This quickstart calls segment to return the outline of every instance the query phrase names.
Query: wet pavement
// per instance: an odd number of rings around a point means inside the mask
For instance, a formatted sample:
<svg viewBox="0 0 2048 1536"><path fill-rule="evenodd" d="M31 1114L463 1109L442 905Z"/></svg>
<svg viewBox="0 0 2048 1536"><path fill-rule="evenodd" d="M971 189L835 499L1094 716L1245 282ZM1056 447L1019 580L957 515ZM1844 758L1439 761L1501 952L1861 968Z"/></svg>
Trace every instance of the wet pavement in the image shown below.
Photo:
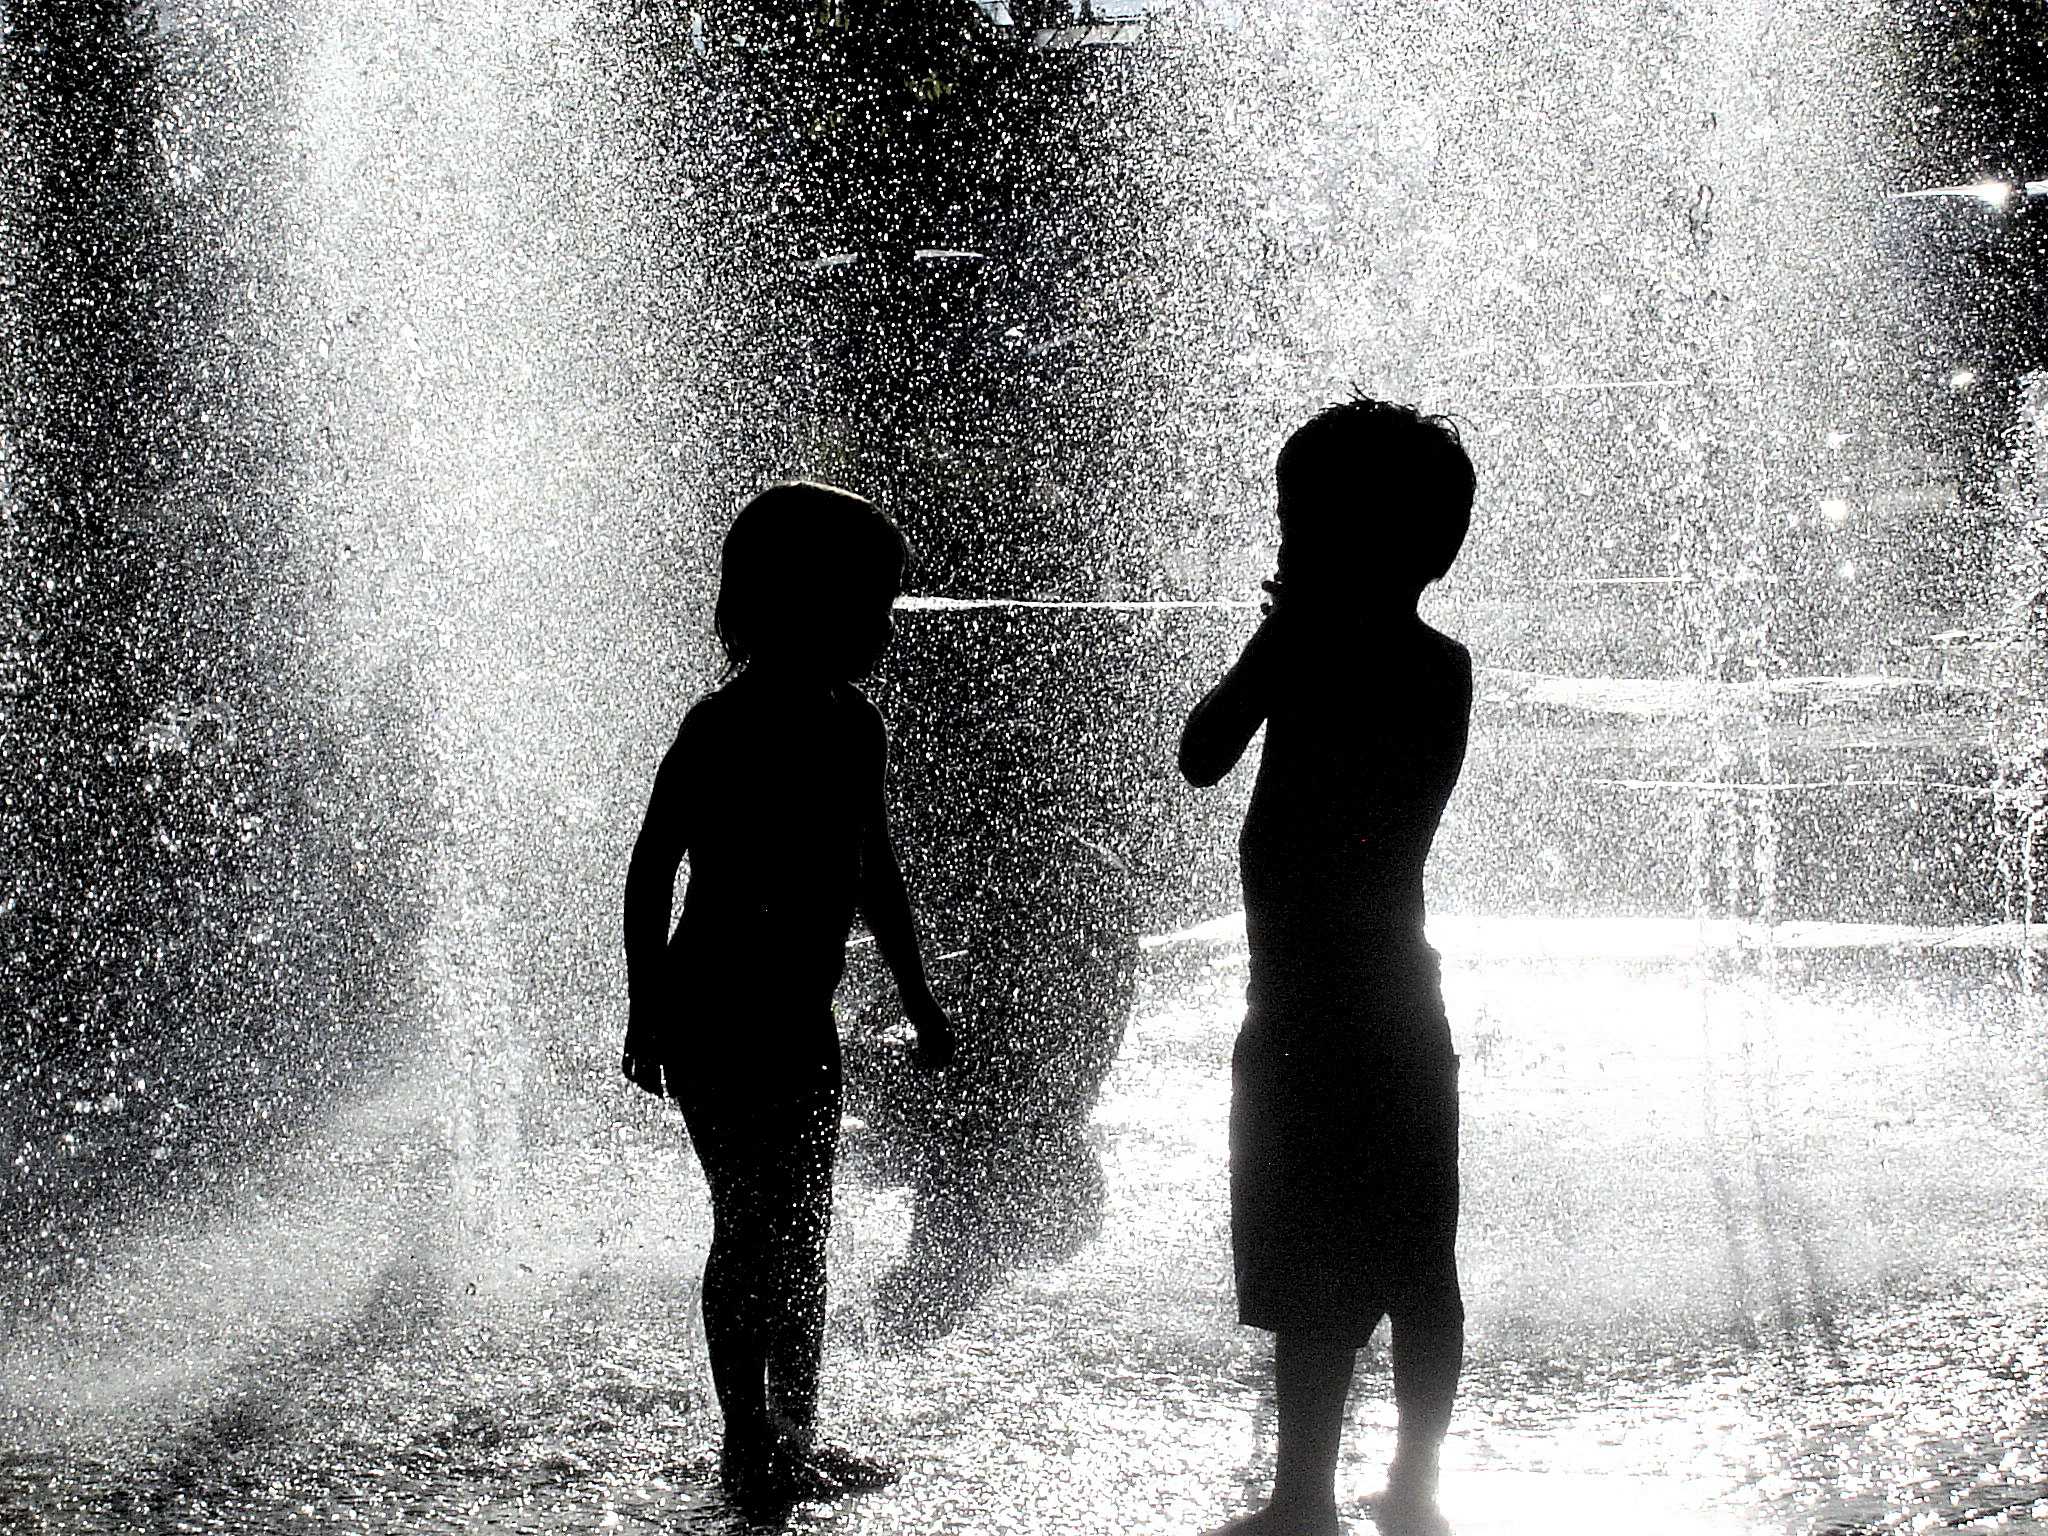
<svg viewBox="0 0 2048 1536"><path fill-rule="evenodd" d="M1542 945L1498 922L1439 934L1465 1071L1470 1368L1447 1458L1445 1504L1458 1532L1825 1532L2048 1528L2048 1319L2039 1116L2048 1064L2037 1005L2009 991L1985 958L1838 950L1781 956L1771 984L1732 950L1672 959L1624 923L1546 927L1576 958L1526 958ZM596 1078L564 1083L514 1182L484 1195L430 1166L411 1170L407 1206L391 1164L434 1099L423 1084L353 1108L246 1188L204 1229L149 1233L94 1283L8 1341L0 1518L25 1532L723 1530L706 1454L715 1429L693 1311L706 1211L687 1151L664 1111ZM868 1297L909 1226L904 1192L868 1181L855 1127L840 1191L826 1413L844 1437L902 1457L905 1479L883 1493L798 1511L795 1527L849 1532L1204 1530L1245 1505L1269 1471L1273 1430L1262 1339L1230 1321L1223 1179L1224 1064L1243 975L1241 947L1228 938L1149 950L1143 1003L1095 1121L1110 1191L1102 1236L1071 1263L1016 1274L942 1341L908 1348L877 1338ZM1340 1486L1357 1529L1393 1434L1382 1358L1362 1369Z"/></svg>

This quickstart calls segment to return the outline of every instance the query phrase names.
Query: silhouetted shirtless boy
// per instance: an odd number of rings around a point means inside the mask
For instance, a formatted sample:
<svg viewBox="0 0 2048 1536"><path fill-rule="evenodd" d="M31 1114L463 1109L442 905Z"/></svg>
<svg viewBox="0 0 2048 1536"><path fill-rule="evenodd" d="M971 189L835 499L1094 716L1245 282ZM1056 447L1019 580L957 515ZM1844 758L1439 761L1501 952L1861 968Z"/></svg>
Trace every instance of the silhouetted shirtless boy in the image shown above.
<svg viewBox="0 0 2048 1536"><path fill-rule="evenodd" d="M1436 1501L1437 1464L1462 1361L1463 1312L1454 1254L1458 1202L1456 1060L1440 995L1437 956L1424 940L1423 864L1465 755L1471 689L1469 653L1417 617L1420 592L1450 568L1467 529L1475 475L1452 425L1403 407L1361 399L1323 411L1291 436L1277 459L1280 559L1266 618L1233 668L1190 714L1180 745L1180 768L1197 787L1218 782L1264 723L1267 737L1239 846L1250 952L1249 1009L1234 1052L1231 1122L1232 1233L1241 1322L1274 1331L1279 1424L1272 1500L1224 1529L1239 1536L1326 1536L1339 1531L1334 1477L1355 1353L1388 1317L1399 1427L1396 1454L1373 1514L1384 1536L1446 1532Z"/></svg>
<svg viewBox="0 0 2048 1536"><path fill-rule="evenodd" d="M907 552L899 531L867 500L827 486L797 482L768 488L741 511L724 543L715 626L735 672L689 711L659 769L627 878L624 918L631 1007L622 1068L634 1082L679 1104L710 1190L714 1228L701 1291L707 1352L725 1426L720 1475L731 1501L748 1517L770 1516L796 1501L878 1486L895 1476L889 1465L818 1439L814 1428L826 1299L826 1241L842 1094L840 1046L832 1006L850 925L858 910L897 982L925 1067L944 1067L954 1051L952 1027L929 989L884 807L885 726L853 681L869 672L888 643ZM673 880L686 853L691 866L681 919L670 936Z"/></svg>

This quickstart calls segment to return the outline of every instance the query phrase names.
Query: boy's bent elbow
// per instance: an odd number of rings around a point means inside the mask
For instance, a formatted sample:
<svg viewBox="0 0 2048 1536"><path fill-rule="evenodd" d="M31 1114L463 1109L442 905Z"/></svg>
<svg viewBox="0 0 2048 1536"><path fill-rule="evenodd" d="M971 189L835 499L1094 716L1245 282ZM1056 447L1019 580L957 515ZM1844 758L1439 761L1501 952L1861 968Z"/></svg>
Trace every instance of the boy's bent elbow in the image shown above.
<svg viewBox="0 0 2048 1536"><path fill-rule="evenodd" d="M1177 759L1180 772L1193 787L1206 788L1219 782L1237 764L1264 719L1265 709L1256 705L1256 699L1232 690L1229 678L1192 710L1179 737Z"/></svg>

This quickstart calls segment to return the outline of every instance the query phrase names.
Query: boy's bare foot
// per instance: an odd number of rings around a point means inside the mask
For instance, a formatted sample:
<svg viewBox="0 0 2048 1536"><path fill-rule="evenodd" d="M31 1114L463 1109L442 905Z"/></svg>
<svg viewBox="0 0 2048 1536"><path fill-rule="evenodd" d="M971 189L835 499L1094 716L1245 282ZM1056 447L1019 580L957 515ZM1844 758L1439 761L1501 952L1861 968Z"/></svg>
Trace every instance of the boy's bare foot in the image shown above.
<svg viewBox="0 0 2048 1536"><path fill-rule="evenodd" d="M1346 1528L1333 1506L1315 1507L1269 1504L1264 1508L1233 1520L1211 1532L1206 1536L1344 1536Z"/></svg>

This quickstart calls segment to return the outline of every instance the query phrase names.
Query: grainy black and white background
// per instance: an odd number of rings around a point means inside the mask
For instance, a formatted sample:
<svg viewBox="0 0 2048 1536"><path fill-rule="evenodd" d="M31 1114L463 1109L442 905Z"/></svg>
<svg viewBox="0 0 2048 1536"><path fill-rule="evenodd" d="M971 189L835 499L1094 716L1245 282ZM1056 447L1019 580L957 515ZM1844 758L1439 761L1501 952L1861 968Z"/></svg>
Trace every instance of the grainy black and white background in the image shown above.
<svg viewBox="0 0 2048 1536"><path fill-rule="evenodd" d="M2045 455L2048 451L2048 11L2033 0L1596 0L1590 4L877 0L3 0L0 333L0 1524L32 1533L722 1529L694 1292L708 1224L675 1118L619 1082L618 888L648 777L682 707L717 676L707 610L723 521L765 479L810 473L876 496L920 552L877 697L895 724L898 832L949 998L1011 1065L961 1082L1003 1126L973 1197L983 1240L909 1329L872 1302L913 1241L918 1160L857 951L844 1004L858 1072L835 1242L829 1412L910 1464L899 1488L802 1518L841 1532L1204 1530L1270 1471L1264 1343L1231 1324L1222 1170L1226 1056L1244 981L1229 850L1243 790L1198 800L1170 771L1177 718L1247 632L1272 555L1267 467L1288 425L1353 385L1459 415L1482 477L1474 540L1426 612L1481 664L1474 753L1433 862L1431 900L1464 1067L1471 1359L1444 1495L1460 1533L2048 1530L2048 1025ZM1392 1428L1379 1369L1360 1391L1344 1490L1372 1489Z"/></svg>

